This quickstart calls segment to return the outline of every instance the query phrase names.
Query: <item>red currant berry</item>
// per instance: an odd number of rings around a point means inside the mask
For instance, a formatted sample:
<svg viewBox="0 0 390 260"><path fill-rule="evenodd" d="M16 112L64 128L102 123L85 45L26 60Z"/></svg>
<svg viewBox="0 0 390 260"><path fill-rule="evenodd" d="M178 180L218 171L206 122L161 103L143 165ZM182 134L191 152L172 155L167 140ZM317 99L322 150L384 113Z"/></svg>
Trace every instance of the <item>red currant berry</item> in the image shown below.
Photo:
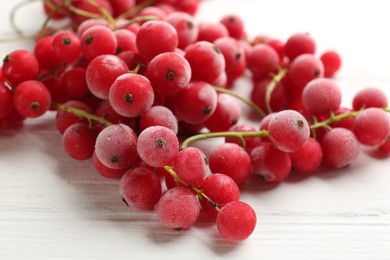
<svg viewBox="0 0 390 260"><path fill-rule="evenodd" d="M38 117L44 114L50 108L51 102L51 97L49 92L45 85L38 81L34 80L28 80L18 85L15 90L13 95L13 99L14 105L16 109L21 115L25 117L30 118Z"/></svg>
<svg viewBox="0 0 390 260"><path fill-rule="evenodd" d="M4 59L3 58L2 74L6 81L13 87L15 87L19 84L23 82L28 80L32 80L36 79L39 69L39 65L37 60L33 53L25 50L16 50L6 55Z"/></svg>

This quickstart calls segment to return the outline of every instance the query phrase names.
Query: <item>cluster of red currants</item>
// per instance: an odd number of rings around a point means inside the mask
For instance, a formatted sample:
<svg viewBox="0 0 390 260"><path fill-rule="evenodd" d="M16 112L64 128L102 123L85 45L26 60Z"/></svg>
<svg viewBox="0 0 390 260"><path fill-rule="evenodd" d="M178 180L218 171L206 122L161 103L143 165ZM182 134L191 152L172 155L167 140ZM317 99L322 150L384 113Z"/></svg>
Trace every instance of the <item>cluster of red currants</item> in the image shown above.
<svg viewBox="0 0 390 260"><path fill-rule="evenodd" d="M316 57L316 44L309 34L299 33L291 35L286 42L267 36L259 36L251 40L247 37L242 19L235 15L226 15L217 23L195 21L194 16L199 4L199 0L158 0L154 1L92 0L48 0L43 3L49 19L68 19L71 26L48 35L39 35L33 51L15 50L4 58L0 78L0 122L3 126L40 116L50 110L57 110L56 125L62 136L64 150L75 160L86 160L91 158L98 172L105 177L120 179L120 193L127 205L136 210L156 209L158 217L165 226L176 230L188 228L196 222L201 209L215 217L218 231L228 241L241 241L250 236L256 225L256 215L252 207L240 200L240 187L253 174L258 174L267 181L277 183L282 181L293 171L304 174L313 173L323 164L331 168L341 168L347 166L357 157L361 144L376 147L385 152L390 152L390 123L386 96L378 88L365 88L354 97L351 109L341 107L341 91L331 78L341 66L340 57L335 51L328 51ZM199 149L189 144L195 140L225 136L226 142L218 146L207 156ZM236 80L245 75L251 77L254 84L249 101L230 89ZM253 124L240 124L241 113L239 100L249 104L263 119ZM180 144L179 137L183 134L192 135Z"/></svg>

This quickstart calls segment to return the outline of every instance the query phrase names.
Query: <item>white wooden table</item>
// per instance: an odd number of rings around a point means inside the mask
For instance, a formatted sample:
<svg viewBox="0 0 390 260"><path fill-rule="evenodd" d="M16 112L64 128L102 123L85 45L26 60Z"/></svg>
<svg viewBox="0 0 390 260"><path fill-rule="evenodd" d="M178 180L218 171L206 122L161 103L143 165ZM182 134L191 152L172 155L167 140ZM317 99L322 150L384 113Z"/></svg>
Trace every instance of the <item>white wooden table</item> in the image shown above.
<svg viewBox="0 0 390 260"><path fill-rule="evenodd" d="M266 186L256 178L242 190L242 199L254 207L258 216L258 223L255 231L249 239L237 245L228 244L218 237L215 226L207 221L202 221L189 230L180 233L162 228L153 212L139 212L129 211L122 202L118 192L118 181L105 179L96 173L90 161L80 162L70 159L62 149L60 135L55 128L53 121L54 114L50 113L39 119L27 120L22 127L0 130L0 260L30 259L258 259L390 259L390 157L383 157L365 148L357 160L348 168L335 171L324 169L313 176L303 179L292 177L276 187ZM217 21L226 13L240 14L246 22L249 35L266 34L285 40L291 34L297 32L309 32L317 41L319 51L333 48L343 56L343 67L336 79L344 95L343 105L349 106L354 93L365 86L374 86L383 89L390 98L390 39L389 32L390 18L386 2L377 0L365 1L320 1L298 0L293 1L233 0L205 0L202 5L197 18ZM32 32L39 27L43 19L39 15L40 5L36 3L22 9L16 18L21 27ZM0 38L12 35L7 19L11 7L19 1L0 0ZM17 48L32 48L31 42L14 42L0 45L0 57ZM240 86L244 93L249 91Z"/></svg>

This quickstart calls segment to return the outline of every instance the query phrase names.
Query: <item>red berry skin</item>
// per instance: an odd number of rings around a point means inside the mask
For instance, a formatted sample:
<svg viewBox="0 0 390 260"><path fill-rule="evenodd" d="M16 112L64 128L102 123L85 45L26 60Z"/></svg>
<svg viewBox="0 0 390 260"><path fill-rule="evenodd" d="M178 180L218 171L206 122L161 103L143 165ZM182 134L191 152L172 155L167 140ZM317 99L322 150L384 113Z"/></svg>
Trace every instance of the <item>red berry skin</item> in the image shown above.
<svg viewBox="0 0 390 260"><path fill-rule="evenodd" d="M186 229L190 227L195 223L199 216L200 210L200 206L198 201L196 197L188 188L184 187L176 187L169 190L163 195L157 205L157 214L159 219L164 226L176 230Z"/></svg>
<svg viewBox="0 0 390 260"><path fill-rule="evenodd" d="M110 89L109 94L109 100L114 110L119 114L126 117L135 117L140 116L153 106L154 96L154 92L149 80L145 77L141 75L135 74L125 74L120 76L115 80Z"/></svg>
<svg viewBox="0 0 390 260"><path fill-rule="evenodd" d="M13 105L13 95L11 91L4 83L0 82L0 118L2 118L6 116L9 112L11 109Z"/></svg>
<svg viewBox="0 0 390 260"><path fill-rule="evenodd" d="M18 85L15 90L13 95L13 99L14 105L17 111L23 116L29 118L33 118L38 117L44 114L50 108L51 102L51 97L49 92L45 85L38 81L34 80L28 80Z"/></svg>
<svg viewBox="0 0 390 260"><path fill-rule="evenodd" d="M119 179L125 174L128 169L127 168L121 169L113 169L106 166L100 161L95 152L94 152L92 157L92 161L95 168L98 173L102 176L106 178L115 179Z"/></svg>
<svg viewBox="0 0 390 260"><path fill-rule="evenodd" d="M80 42L81 40L81 54L87 61L91 61L95 58L101 55L106 54L115 54L117 50L117 41L113 31L105 26L101 25L96 25L86 30L81 37Z"/></svg>
<svg viewBox="0 0 390 260"><path fill-rule="evenodd" d="M68 127L65 131L62 137L63 145L64 149L71 158L78 160L86 160L91 158L93 154L94 150L95 143L97 136L97 132L89 127L87 124L81 123L77 123Z"/></svg>
<svg viewBox="0 0 390 260"><path fill-rule="evenodd" d="M254 79L258 79L271 76L271 74L276 72L280 61L277 52L273 48L266 44L257 44L249 49L247 60L247 65L249 69L252 73Z"/></svg>
<svg viewBox="0 0 390 260"><path fill-rule="evenodd" d="M214 112L216 108L217 104L217 94L211 85L205 82L199 81L193 81L189 83L188 87L179 92L175 97L175 108L174 110L179 119L191 124L197 124L205 122Z"/></svg>
<svg viewBox="0 0 390 260"><path fill-rule="evenodd" d="M203 179L206 175L208 170L208 166L207 159L205 155L200 149L193 147L187 147L179 152L175 157L173 161L173 168L180 179L190 184L195 186L199 184Z"/></svg>
<svg viewBox="0 0 390 260"><path fill-rule="evenodd" d="M208 176L200 183L199 187L212 201L216 203L219 208L221 208L226 204L232 201L238 201L240 197L240 192L239 188L234 180L230 177L224 174L215 173ZM203 209L213 216L217 216L217 212L215 208L208 201L204 199L200 199L200 203Z"/></svg>
<svg viewBox="0 0 390 260"><path fill-rule="evenodd" d="M157 174L151 170L145 167L139 167L128 170L125 174L121 179L120 184L120 192L123 198L129 206L138 210L149 210L153 209L156 204L160 199L162 190L160 180Z"/></svg>
<svg viewBox="0 0 390 260"><path fill-rule="evenodd" d="M49 70L53 68L54 66L58 65L60 61L56 59L56 57L54 53L52 42L53 42L54 36L50 35L40 38L36 43L34 49L34 54L39 64L39 68L43 70Z"/></svg>
<svg viewBox="0 0 390 260"><path fill-rule="evenodd" d="M3 60L2 72L3 76L8 83L13 87L15 87L21 83L28 80L32 80L36 79L39 69L39 65L37 60L33 53L25 50L15 50L7 55Z"/></svg>
<svg viewBox="0 0 390 260"><path fill-rule="evenodd" d="M354 133L360 143L365 145L372 146L378 146L386 142L390 133L390 119L387 113L383 110L379 108L368 108L360 112L357 116L354 123L353 130Z"/></svg>
<svg viewBox="0 0 390 260"><path fill-rule="evenodd" d="M331 168L342 168L347 166L356 159L360 151L359 143L354 133L347 129L343 128L333 128L332 130L327 132L323 138L321 144L323 152L323 160L326 165Z"/></svg>
<svg viewBox="0 0 390 260"><path fill-rule="evenodd" d="M387 107L388 104L388 100L385 93L382 90L375 87L367 87L363 89L362 89L356 93L353 99L352 104L353 110L357 111L361 109L362 108L368 108L373 107L382 108Z"/></svg>
<svg viewBox="0 0 390 260"><path fill-rule="evenodd" d="M155 106L152 106L149 110L142 114L142 115L139 122L139 131L142 131L141 132L145 129L149 127L158 125L160 126L164 126L166 127L176 134L178 133L178 123L176 118L174 115L167 107L163 106L157 106L159 105Z"/></svg>
<svg viewBox="0 0 390 260"><path fill-rule="evenodd" d="M341 91L334 81L330 79L324 78L317 78L309 82L305 87L302 94L302 100L305 108L311 113L316 116L324 116L329 115L332 111L334 112L338 110L340 106L342 97Z"/></svg>
<svg viewBox="0 0 390 260"><path fill-rule="evenodd" d="M253 166L252 169L254 173L259 175L264 178L265 181L273 183L278 183L282 181L288 177L290 173L291 169L291 159L289 154L276 148L272 143L263 143L253 149L250 156L252 161Z"/></svg>
<svg viewBox="0 0 390 260"><path fill-rule="evenodd" d="M252 233L256 227L257 219L255 211L247 204L243 202L239 201L234 201L227 204L222 208L217 217L216 224L220 235L227 240L233 242L238 242L247 239Z"/></svg>
<svg viewBox="0 0 390 260"><path fill-rule="evenodd" d="M324 76L327 77L333 77L337 71L341 68L342 61L340 56L336 51L330 50L328 51L326 51L321 54L320 59L322 62L324 66Z"/></svg>
<svg viewBox="0 0 390 260"><path fill-rule="evenodd" d="M310 138L305 144L302 148L290 154L292 167L297 173L304 174L310 174L316 171L320 167L322 160L322 155L323 157L321 145L319 143L316 139Z"/></svg>
<svg viewBox="0 0 390 260"><path fill-rule="evenodd" d="M179 142L177 136L169 129L165 127L161 126L153 126L147 128L141 132L138 138L137 145L137 151L140 158L148 165L154 167L162 167L166 165L172 161L179 152Z"/></svg>
<svg viewBox="0 0 390 260"><path fill-rule="evenodd" d="M290 59L288 60L293 61L294 59L302 54L315 54L316 48L316 44L312 37L309 34L305 33L295 33L289 37L285 44L285 55Z"/></svg>
<svg viewBox="0 0 390 260"><path fill-rule="evenodd" d="M378 150L383 153L388 154L390 153L390 139L387 140L387 141L378 147Z"/></svg>
<svg viewBox="0 0 390 260"><path fill-rule="evenodd" d="M322 62L316 57L312 54L302 54L295 58L291 63L289 71L291 78L294 82L295 86L294 90L300 95L307 84L312 80L316 78L322 78L324 75L324 68Z"/></svg>
<svg viewBox="0 0 390 260"><path fill-rule="evenodd" d="M192 16L186 13L182 12L174 12L170 14L169 14L164 20L172 25L176 29L178 37L178 48L182 49L183 50L188 46L196 41L197 38L199 33L199 29L197 24Z"/></svg>
<svg viewBox="0 0 390 260"><path fill-rule="evenodd" d="M174 27L170 24L166 22L162 21L149 21L142 24L137 34L136 41L137 48L140 54L148 60L150 60L159 54L165 52L171 52L175 50L178 46L178 38L177 33Z"/></svg>
<svg viewBox="0 0 390 260"><path fill-rule="evenodd" d="M306 143L310 136L310 128L306 119L299 113L293 110L283 110L273 115L269 123L268 129L269 133L269 137L272 143L279 149L286 152L293 152L303 147L304 144Z"/></svg>
<svg viewBox="0 0 390 260"><path fill-rule="evenodd" d="M199 33L197 41L204 41L213 42L218 39L220 38L229 36L229 33L227 29L224 25L224 24L216 22L209 22L203 21L198 23L199 31Z"/></svg>
<svg viewBox="0 0 390 260"><path fill-rule="evenodd" d="M123 124L114 124L116 125L111 125L103 129L99 134L96 140L95 149L96 154L99 160L106 166L110 168L117 169L121 169L128 168L136 161L137 157L137 136L135 132L128 126Z"/></svg>
<svg viewBox="0 0 390 260"><path fill-rule="evenodd" d="M229 36L234 38L238 40L245 38L245 32L244 23L242 19L238 16L234 14L229 14L224 16L223 16L220 22L225 25L226 29L228 30Z"/></svg>
<svg viewBox="0 0 390 260"><path fill-rule="evenodd" d="M216 147L211 153L209 157L209 166L212 173L221 173L229 176L239 185L243 183L248 180L251 174L251 160L249 155L242 147L232 143L225 143Z"/></svg>
<svg viewBox="0 0 390 260"><path fill-rule="evenodd" d="M86 77L86 70L83 68L78 67L74 67L74 68L67 70L62 76L60 80L60 86L63 91L63 96L65 96L66 100L81 100L85 98L86 98L89 93L88 84L87 86Z"/></svg>
<svg viewBox="0 0 390 260"><path fill-rule="evenodd" d="M73 33L66 32L62 32L55 35L53 39L52 46L56 61L57 60L64 63L71 63L73 62L80 56L81 52L81 46L79 38Z"/></svg>
<svg viewBox="0 0 390 260"><path fill-rule="evenodd" d="M205 126L212 132L220 132L227 131L234 125L238 122L241 116L241 109L240 105L235 98L227 94L222 93L218 95L218 100L216 109L209 119L205 120Z"/></svg>
<svg viewBox="0 0 390 260"><path fill-rule="evenodd" d="M148 66L147 71L147 76L151 83L154 89L164 95L171 95L176 94L183 89L187 87L190 81L191 77L191 68L188 62L183 56L173 52L167 52L158 55L151 60Z"/></svg>
<svg viewBox="0 0 390 260"><path fill-rule="evenodd" d="M97 97L103 99L108 99L110 87L116 79L118 77L123 74L127 73L129 69L126 63L120 58L114 55L101 55L92 60L89 64L86 70L86 79L89 90Z"/></svg>
<svg viewBox="0 0 390 260"><path fill-rule="evenodd" d="M225 60L222 53L217 46L209 42L205 41L201 41L193 44L187 47L185 51L185 57L190 64L192 71L192 80L204 81L211 84L218 79L225 69ZM207 66L204 65L207 64Z"/></svg>
<svg viewBox="0 0 390 260"><path fill-rule="evenodd" d="M235 39L231 37L224 37L217 39L214 43L219 49L223 55L225 60L225 70L227 77L228 82L231 83L236 79L241 76L242 76L246 68L247 64L244 47Z"/></svg>
<svg viewBox="0 0 390 260"><path fill-rule="evenodd" d="M113 14L115 18L116 17L123 13L124 13L131 9L136 5L136 1L134 0L110 0L111 5L113 10Z"/></svg>

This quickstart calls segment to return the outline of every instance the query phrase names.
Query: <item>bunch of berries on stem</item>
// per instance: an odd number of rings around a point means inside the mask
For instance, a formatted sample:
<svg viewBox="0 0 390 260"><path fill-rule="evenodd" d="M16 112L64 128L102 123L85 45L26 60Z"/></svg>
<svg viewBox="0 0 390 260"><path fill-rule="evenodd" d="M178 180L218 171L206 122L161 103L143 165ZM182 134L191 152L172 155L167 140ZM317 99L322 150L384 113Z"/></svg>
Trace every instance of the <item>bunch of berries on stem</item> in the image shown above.
<svg viewBox="0 0 390 260"><path fill-rule="evenodd" d="M357 158L362 146L368 146L390 154L390 123L387 97L380 89L372 87L363 89L355 95L351 107L341 107L342 97L340 88L332 78L341 67L341 58L336 51L325 51L318 56L314 39L307 33L294 33L285 41L262 35L251 38L247 36L243 20L237 15L227 14L217 22L197 22L194 16L201 1L157 0L153 1L89 0L44 0L43 5L47 18L31 50L16 50L4 56L0 78L0 126L5 127L50 113L55 113L55 124L62 137L64 151L74 160L91 160L98 173L105 177L119 180L119 195L132 210L155 210L158 218L164 226L177 230L190 228L197 220L202 209L215 219L217 230L223 238L235 242L248 238L255 228L257 219L255 209L240 199L240 189L254 174L271 183L280 183L292 173L308 175L314 173L321 167L335 169L347 167ZM212 138L223 138L224 142L218 145L207 155L195 145L197 141ZM240 77L250 77L252 88L248 98L233 90ZM242 104L252 108L256 118L249 120L242 115ZM49 29L54 20L68 20L66 28ZM18 26L13 22L15 32L24 37Z"/></svg>

